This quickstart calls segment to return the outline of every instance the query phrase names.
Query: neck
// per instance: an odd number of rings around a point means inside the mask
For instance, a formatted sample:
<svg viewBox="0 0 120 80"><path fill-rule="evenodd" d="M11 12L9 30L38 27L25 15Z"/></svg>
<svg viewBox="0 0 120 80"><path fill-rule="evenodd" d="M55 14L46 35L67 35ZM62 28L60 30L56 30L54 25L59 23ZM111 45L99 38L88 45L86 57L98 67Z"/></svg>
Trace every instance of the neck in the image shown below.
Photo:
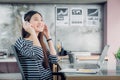
<svg viewBox="0 0 120 80"><path fill-rule="evenodd" d="M30 37L24 38L28 40L32 40L33 36L33 35L28 36ZM36 32L36 36L38 37L39 32Z"/></svg>
<svg viewBox="0 0 120 80"><path fill-rule="evenodd" d="M40 32L36 32L37 37L39 33Z"/></svg>

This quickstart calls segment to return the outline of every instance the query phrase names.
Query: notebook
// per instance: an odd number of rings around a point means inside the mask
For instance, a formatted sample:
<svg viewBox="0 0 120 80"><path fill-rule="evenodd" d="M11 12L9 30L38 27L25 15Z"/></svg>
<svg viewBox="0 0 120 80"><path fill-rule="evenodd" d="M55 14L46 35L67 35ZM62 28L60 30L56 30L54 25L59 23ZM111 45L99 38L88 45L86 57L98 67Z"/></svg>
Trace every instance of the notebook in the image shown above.
<svg viewBox="0 0 120 80"><path fill-rule="evenodd" d="M97 61L85 61L87 62L82 61L76 65L74 66L76 67L72 68L63 69L59 72L71 72L82 73L95 73L99 72L101 67L106 55L107 55L107 50L108 52L109 45L105 45L105 46L101 54L101 55ZM67 70L68 70L69 71L67 71Z"/></svg>

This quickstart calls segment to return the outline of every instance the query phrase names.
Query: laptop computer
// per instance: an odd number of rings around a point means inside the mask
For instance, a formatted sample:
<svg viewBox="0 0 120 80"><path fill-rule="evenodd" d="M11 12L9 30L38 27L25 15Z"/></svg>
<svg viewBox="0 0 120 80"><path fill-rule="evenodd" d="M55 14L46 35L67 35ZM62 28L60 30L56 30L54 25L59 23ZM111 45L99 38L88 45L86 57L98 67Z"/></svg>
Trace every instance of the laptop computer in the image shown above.
<svg viewBox="0 0 120 80"><path fill-rule="evenodd" d="M97 61L93 60L95 61L80 61L80 62L75 64L73 68L69 68L63 69L59 72L69 72L82 73L95 73L99 72L105 57L107 54L107 50L108 52L109 45L105 45L105 46L101 54L101 55Z"/></svg>

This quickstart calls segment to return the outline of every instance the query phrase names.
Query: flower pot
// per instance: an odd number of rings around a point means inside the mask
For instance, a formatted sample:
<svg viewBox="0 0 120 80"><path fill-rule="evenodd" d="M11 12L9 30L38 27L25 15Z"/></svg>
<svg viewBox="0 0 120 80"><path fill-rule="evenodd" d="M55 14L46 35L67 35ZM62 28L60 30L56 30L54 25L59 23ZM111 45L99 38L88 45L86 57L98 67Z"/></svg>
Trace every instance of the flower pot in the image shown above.
<svg viewBox="0 0 120 80"><path fill-rule="evenodd" d="M120 59L116 59L116 70L119 71L120 71Z"/></svg>

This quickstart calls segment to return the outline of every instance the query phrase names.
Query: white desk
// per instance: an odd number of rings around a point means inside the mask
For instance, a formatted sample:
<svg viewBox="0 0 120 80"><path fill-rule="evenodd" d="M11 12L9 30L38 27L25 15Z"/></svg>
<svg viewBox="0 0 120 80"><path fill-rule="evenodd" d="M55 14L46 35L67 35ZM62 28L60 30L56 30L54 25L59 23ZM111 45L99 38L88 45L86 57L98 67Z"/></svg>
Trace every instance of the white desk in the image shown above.
<svg viewBox="0 0 120 80"><path fill-rule="evenodd" d="M19 71L16 61L15 57L9 57L7 58L0 58L0 80L22 80L21 73L20 75Z"/></svg>
<svg viewBox="0 0 120 80"><path fill-rule="evenodd" d="M0 80L22 80L22 77L20 73L0 73Z"/></svg>
<svg viewBox="0 0 120 80"><path fill-rule="evenodd" d="M116 67L115 61L114 63L113 60L109 60L109 58L107 62L106 60L104 64L103 64L101 72L100 72L96 74L85 74L71 73L64 73L66 78L66 80L119 80L120 78L120 72L117 71L115 67ZM65 60L66 61L62 60L64 61L60 61L59 64L60 68L63 69L68 67L70 66L67 66L71 64L69 62Z"/></svg>
<svg viewBox="0 0 120 80"><path fill-rule="evenodd" d="M19 70L15 57L10 57L6 58L0 58L0 73L19 73Z"/></svg>
<svg viewBox="0 0 120 80"><path fill-rule="evenodd" d="M7 58L0 58L0 63L3 62L16 62L16 61L15 57L9 57Z"/></svg>

